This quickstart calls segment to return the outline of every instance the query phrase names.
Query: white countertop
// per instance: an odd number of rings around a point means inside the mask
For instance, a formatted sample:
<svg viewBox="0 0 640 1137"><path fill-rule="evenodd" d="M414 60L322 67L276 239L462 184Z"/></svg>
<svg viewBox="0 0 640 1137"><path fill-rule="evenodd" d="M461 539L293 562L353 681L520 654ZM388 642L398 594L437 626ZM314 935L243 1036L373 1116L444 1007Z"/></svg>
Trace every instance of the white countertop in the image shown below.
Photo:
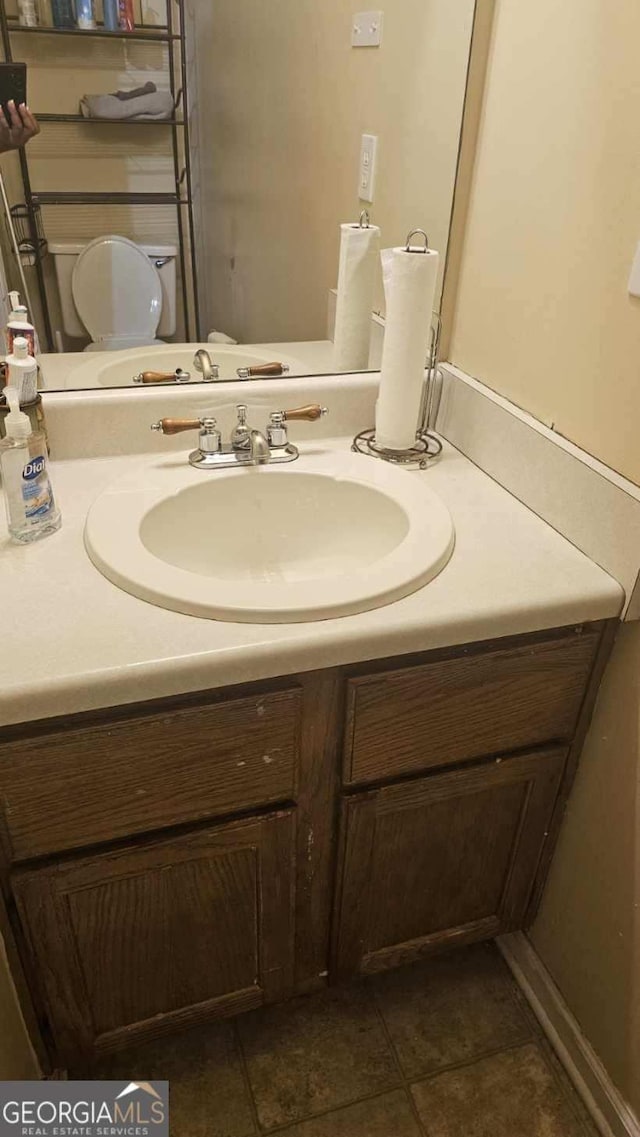
<svg viewBox="0 0 640 1137"><path fill-rule="evenodd" d="M426 478L450 509L456 527L456 546L452 559L436 579L412 595L377 610L321 622L275 625L233 624L187 616L147 604L116 588L93 567L83 546L83 525L90 503L108 484L137 466L175 460L175 454L77 459L51 463L51 477L64 520L60 532L30 546L11 543L0 520L0 584L2 588L3 646L0 661L0 725L4 725L348 663L612 617L620 612L624 596L618 583L454 449L445 443L442 459L427 471L407 473L407 477ZM350 438L302 443L301 449L349 448Z"/></svg>

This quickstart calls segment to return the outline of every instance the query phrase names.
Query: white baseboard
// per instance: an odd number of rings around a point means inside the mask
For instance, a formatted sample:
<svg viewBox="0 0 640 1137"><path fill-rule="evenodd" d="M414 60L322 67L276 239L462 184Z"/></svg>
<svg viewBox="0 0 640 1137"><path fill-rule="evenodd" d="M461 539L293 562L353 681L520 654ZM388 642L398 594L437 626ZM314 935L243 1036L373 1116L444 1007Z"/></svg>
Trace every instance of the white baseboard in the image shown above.
<svg viewBox="0 0 640 1137"><path fill-rule="evenodd" d="M603 1137L640 1137L640 1123L613 1083L604 1066L585 1037L579 1025L571 1013L552 978L524 933L518 932L497 938L500 950L550 1042Z"/></svg>

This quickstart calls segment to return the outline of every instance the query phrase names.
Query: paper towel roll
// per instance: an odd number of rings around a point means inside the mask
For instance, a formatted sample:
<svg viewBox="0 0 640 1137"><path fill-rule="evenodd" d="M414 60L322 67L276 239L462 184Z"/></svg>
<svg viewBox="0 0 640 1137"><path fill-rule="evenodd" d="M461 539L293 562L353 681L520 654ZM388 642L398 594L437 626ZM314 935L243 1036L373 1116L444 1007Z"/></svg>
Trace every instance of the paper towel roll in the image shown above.
<svg viewBox="0 0 640 1137"><path fill-rule="evenodd" d="M378 400L376 406L375 437L376 443L389 449L407 449L415 443L424 385L425 364L431 335L431 323L440 254L432 249L409 251L402 247L382 251L386 304L385 329Z"/></svg>
<svg viewBox="0 0 640 1137"><path fill-rule="evenodd" d="M340 254L334 340L334 367L336 371L344 371L366 369L368 365L374 285L379 268L378 255L381 230L376 226L362 227L358 224L342 224L341 230Z"/></svg>

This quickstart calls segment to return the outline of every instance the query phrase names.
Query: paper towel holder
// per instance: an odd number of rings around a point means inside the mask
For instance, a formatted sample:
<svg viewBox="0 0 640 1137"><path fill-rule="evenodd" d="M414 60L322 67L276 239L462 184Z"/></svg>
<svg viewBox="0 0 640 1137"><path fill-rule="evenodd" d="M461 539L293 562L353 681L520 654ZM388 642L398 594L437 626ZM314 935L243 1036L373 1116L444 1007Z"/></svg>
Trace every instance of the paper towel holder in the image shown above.
<svg viewBox="0 0 640 1137"><path fill-rule="evenodd" d="M430 249L428 236L424 230L420 228L414 229L408 234L405 247L405 251L409 253L417 253L426 254ZM411 242L412 238L419 235L423 237L425 242L424 247L412 247Z"/></svg>
<svg viewBox="0 0 640 1137"><path fill-rule="evenodd" d="M369 429L356 434L351 447L352 451L382 459L393 464L409 467L413 466L424 469L440 455L443 449L442 442L431 432L420 430L416 435L416 439L413 446L405 450L388 449L375 442L375 429Z"/></svg>
<svg viewBox="0 0 640 1137"><path fill-rule="evenodd" d="M420 423L413 446L405 450L393 450L385 448L376 443L374 429L363 430L355 436L351 447L352 451L379 458L404 467L415 466L423 470L442 453L442 442L432 431L439 405L441 391L439 383L441 379L438 362L442 324L440 313L435 310L432 314L431 341L427 369L428 373L423 394L420 416ZM426 236L422 230L414 230L409 236L408 240L418 232ZM416 252L427 252L429 242L424 250L408 250Z"/></svg>
<svg viewBox="0 0 640 1137"><path fill-rule="evenodd" d="M363 210L360 215L358 224L353 224L351 227L355 229L367 229L371 227L371 220L370 215L368 210Z"/></svg>

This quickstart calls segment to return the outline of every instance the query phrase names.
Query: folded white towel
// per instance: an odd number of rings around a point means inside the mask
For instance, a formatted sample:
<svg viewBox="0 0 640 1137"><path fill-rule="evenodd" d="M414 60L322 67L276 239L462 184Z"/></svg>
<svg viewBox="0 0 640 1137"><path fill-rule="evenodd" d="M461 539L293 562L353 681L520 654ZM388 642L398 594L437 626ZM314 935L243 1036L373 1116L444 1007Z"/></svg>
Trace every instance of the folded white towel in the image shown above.
<svg viewBox="0 0 640 1137"><path fill-rule="evenodd" d="M160 120L171 118L174 111L173 97L169 91L158 91L151 82L142 87L129 92L121 91L108 94L84 95L80 102L80 113L87 118L95 118L125 120L131 119Z"/></svg>

